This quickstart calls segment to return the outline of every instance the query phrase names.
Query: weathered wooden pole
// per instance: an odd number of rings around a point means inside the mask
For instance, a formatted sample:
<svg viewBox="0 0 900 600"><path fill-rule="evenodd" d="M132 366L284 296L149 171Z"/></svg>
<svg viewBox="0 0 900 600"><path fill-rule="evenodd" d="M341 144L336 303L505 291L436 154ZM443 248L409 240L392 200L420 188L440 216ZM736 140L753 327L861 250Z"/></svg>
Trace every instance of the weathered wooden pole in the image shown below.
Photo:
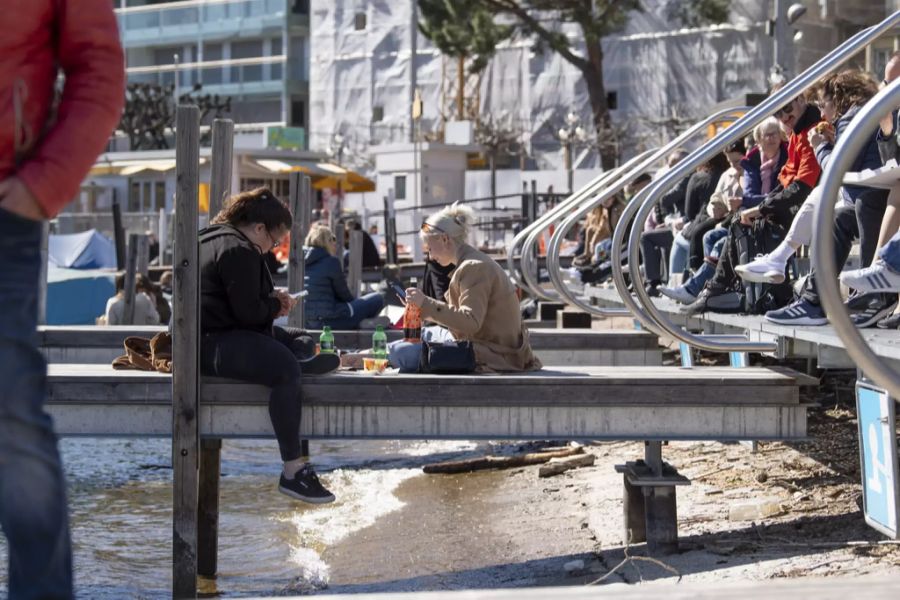
<svg viewBox="0 0 900 600"><path fill-rule="evenodd" d="M176 209L174 261L173 316L173 443L173 598L196 598L197 582L197 566L199 441L198 420L200 383L198 358L199 348L198 207L199 166L199 108L181 105L176 110Z"/></svg>
<svg viewBox="0 0 900 600"><path fill-rule="evenodd" d="M221 456L222 440L217 438L201 440L200 473L198 507L198 550L197 554L198 574L208 577L214 577L217 572L217 552L220 486Z"/></svg>
<svg viewBox="0 0 900 600"><path fill-rule="evenodd" d="M137 237L137 253L136 272L148 277L149 271L149 239L147 235L142 234Z"/></svg>
<svg viewBox="0 0 900 600"><path fill-rule="evenodd" d="M217 572L217 552L222 439L205 439L200 441L200 460L197 517L197 574L212 578ZM209 217L210 222L221 209L225 201L231 193L233 142L233 121L229 119L216 119L213 124L212 157L211 155L212 168L210 184Z"/></svg>
<svg viewBox="0 0 900 600"><path fill-rule="evenodd" d="M126 268L126 242L124 228L122 223L121 206L117 199L117 190L113 188L112 212L113 220L114 239L116 251L117 269L121 271Z"/></svg>
<svg viewBox="0 0 900 600"><path fill-rule="evenodd" d="M397 247L396 224L394 208L394 196L393 189L389 189L389 194L383 198L384 208L385 239L386 251L386 262L390 264L397 264Z"/></svg>
<svg viewBox="0 0 900 600"><path fill-rule="evenodd" d="M233 144L234 124L231 119L214 119L212 127L212 140L211 173L209 207L209 223L220 211L225 201L231 194L233 155Z"/></svg>
<svg viewBox="0 0 900 600"><path fill-rule="evenodd" d="M123 293L124 301L123 324L128 325L134 324L135 312L136 279L138 259L138 248L140 235L133 233L129 235L127 250L127 255L125 277Z"/></svg>
<svg viewBox="0 0 900 600"><path fill-rule="evenodd" d="M293 217L293 221L291 230L288 269L288 289L290 293L297 293L303 291L304 287L305 265L303 250L303 242L308 232L311 218L311 204L310 200L311 182L309 177L299 172L292 172L289 177L289 188L290 200L289 207ZM301 297L296 307L288 316L288 323L289 327L305 328L305 300Z"/></svg>
<svg viewBox="0 0 900 600"><path fill-rule="evenodd" d="M362 279L362 262L363 240L363 232L358 230L350 230L349 251L349 260L347 276L348 286L351 292L354 296L358 296L360 292L360 286Z"/></svg>

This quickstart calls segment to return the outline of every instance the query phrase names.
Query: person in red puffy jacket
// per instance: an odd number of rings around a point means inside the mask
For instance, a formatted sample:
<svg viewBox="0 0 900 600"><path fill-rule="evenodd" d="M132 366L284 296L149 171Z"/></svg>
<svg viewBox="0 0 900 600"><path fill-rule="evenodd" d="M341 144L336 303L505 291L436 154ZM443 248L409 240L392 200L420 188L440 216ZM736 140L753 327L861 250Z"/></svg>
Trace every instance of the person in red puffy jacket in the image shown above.
<svg viewBox="0 0 900 600"><path fill-rule="evenodd" d="M124 102L124 60L111 1L101 0L6 0L0 13L0 163L0 381L4 382L0 397L0 523L7 540L9 560L8 597L12 600L24 598L61 599L73 598L71 554L63 473L51 421L43 409L46 392L46 364L35 344L43 221L56 215L77 194L82 181L119 120ZM58 72L65 76L60 92L56 91Z"/></svg>

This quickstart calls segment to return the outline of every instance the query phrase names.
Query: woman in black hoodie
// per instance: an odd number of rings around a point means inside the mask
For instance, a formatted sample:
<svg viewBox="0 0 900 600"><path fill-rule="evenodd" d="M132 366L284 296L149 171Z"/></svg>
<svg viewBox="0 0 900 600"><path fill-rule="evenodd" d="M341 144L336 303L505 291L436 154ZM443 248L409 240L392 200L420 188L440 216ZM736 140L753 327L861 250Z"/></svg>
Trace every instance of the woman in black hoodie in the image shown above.
<svg viewBox="0 0 900 600"><path fill-rule="evenodd" d="M269 413L284 464L278 490L287 495L309 503L328 503L335 498L320 482L313 468L302 454L299 431L301 417L300 374L323 374L339 368L339 358L333 354L314 355L314 341L302 332L273 326L274 319L287 314L297 303L288 294L274 288L264 257L290 229L292 217L287 207L267 189L261 188L232 196L209 228L200 231L201 340L200 367L204 375L225 377L272 387L269 405Z"/></svg>

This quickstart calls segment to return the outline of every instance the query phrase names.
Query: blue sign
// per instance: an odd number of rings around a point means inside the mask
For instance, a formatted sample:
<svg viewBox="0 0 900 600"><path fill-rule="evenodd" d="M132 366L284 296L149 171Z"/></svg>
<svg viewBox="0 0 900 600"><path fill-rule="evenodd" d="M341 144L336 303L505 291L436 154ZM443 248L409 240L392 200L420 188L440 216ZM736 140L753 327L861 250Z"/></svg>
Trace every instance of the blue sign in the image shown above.
<svg viewBox="0 0 900 600"><path fill-rule="evenodd" d="M690 345L684 342L680 342L679 345L681 359L681 363L683 368L693 368L693 362L692 349Z"/></svg>
<svg viewBox="0 0 900 600"><path fill-rule="evenodd" d="M747 367L749 364L749 360L748 353L744 352L729 352L730 364L731 367L740 368Z"/></svg>
<svg viewBox="0 0 900 600"><path fill-rule="evenodd" d="M900 510L898 484L900 480L898 475L897 438L895 427L895 401L885 391L857 381L857 407L865 520L870 526L894 539L898 539L898 514Z"/></svg>

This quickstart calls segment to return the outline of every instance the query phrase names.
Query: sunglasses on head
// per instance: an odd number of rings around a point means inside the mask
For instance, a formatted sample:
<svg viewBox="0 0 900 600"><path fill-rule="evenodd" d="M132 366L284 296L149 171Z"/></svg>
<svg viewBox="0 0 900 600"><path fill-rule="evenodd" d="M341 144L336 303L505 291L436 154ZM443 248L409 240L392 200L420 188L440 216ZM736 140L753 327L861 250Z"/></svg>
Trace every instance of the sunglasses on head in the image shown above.
<svg viewBox="0 0 900 600"><path fill-rule="evenodd" d="M444 230L434 225L432 225L424 221L421 227L421 231L426 234L432 234L447 233Z"/></svg>

